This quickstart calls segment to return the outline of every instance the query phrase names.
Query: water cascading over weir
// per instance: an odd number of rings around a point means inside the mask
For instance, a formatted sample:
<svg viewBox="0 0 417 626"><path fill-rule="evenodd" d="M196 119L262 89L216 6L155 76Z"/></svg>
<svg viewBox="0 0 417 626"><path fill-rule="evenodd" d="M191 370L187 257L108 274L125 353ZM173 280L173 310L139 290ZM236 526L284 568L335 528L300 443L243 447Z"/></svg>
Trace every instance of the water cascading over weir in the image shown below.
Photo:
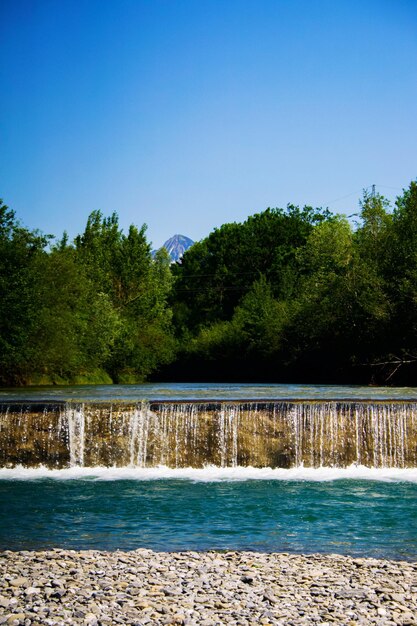
<svg viewBox="0 0 417 626"><path fill-rule="evenodd" d="M154 467L162 465L174 468L214 465L221 467L249 466L258 467L344 467L355 464L371 467L417 467L417 403L413 401L296 401L228 401L186 402L181 401L103 402L11 402L0 405L0 467L24 466L28 467L45 466L49 468L86 467Z"/></svg>

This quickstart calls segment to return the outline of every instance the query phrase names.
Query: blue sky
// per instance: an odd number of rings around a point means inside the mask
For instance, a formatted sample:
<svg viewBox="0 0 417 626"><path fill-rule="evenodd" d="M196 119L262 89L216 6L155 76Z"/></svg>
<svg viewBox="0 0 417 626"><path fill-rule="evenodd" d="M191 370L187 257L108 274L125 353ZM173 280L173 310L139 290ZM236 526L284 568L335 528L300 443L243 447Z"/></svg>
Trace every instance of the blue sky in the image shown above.
<svg viewBox="0 0 417 626"><path fill-rule="evenodd" d="M417 1L407 0L0 0L0 195L26 226L60 236L65 228L72 237L83 230L88 214L95 208L107 215L117 210L122 226L148 224L148 238L157 246L176 232L198 240L224 222L239 221L270 206L284 206L288 203L322 205L338 212L354 213L363 188L375 183L378 190L392 199L417 176Z"/></svg>

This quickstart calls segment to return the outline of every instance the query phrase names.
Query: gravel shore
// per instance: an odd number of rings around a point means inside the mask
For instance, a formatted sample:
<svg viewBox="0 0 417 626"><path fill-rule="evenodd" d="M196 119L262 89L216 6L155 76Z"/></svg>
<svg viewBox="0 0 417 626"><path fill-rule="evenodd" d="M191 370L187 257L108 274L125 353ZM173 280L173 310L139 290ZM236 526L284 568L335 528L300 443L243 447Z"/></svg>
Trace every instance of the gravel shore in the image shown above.
<svg viewBox="0 0 417 626"><path fill-rule="evenodd" d="M242 625L269 625L338 624L352 626L358 624L398 625L417 624L417 563L323 555L268 554L249 552L160 553L142 549L130 552L114 552L55 550L36 552L0 552L0 623L26 626L72 624L87 626L116 624L143 625L177 624L207 626L227 624Z"/></svg>

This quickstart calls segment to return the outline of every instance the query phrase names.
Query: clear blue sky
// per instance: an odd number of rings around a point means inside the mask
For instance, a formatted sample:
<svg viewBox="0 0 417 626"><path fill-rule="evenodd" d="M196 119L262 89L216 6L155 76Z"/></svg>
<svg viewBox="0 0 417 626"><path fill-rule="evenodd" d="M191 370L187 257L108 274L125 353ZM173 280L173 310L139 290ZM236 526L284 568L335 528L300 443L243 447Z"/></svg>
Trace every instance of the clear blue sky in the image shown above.
<svg viewBox="0 0 417 626"><path fill-rule="evenodd" d="M0 0L0 195L26 226L59 235L66 229L72 237L83 230L88 214L95 208L107 214L117 210L122 226L147 223L149 239L157 246L176 232L198 240L224 222L239 221L270 206L284 206L288 203L326 205L336 212L355 212L361 188L376 183L377 190L391 198L417 176L417 0Z"/></svg>

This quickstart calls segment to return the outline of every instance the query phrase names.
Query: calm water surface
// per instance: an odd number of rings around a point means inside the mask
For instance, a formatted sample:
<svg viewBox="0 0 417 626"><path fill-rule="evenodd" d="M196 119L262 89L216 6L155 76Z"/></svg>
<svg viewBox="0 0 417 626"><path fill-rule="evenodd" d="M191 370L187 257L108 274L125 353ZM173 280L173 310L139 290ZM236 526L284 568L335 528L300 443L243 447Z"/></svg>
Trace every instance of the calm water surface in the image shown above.
<svg viewBox="0 0 417 626"><path fill-rule="evenodd" d="M80 549L135 549L141 547L167 551L219 549L270 551L339 553L354 555L411 559L417 558L417 484L413 482L393 482L345 479L331 481L287 480L222 480L214 482L172 478L145 480L100 480L91 478L58 480L49 478L27 480L15 479L0 479L0 549L37 549L53 547Z"/></svg>
<svg viewBox="0 0 417 626"><path fill-rule="evenodd" d="M159 400L190 400L223 399L227 400L252 399L353 399L365 399L374 400L393 399L417 399L417 388L405 387L396 388L388 387L369 387L359 386L282 384L194 383L147 383L139 385L87 385L58 387L54 386L0 389L0 403L9 400L72 400L76 399L93 401L104 400L136 400L140 399Z"/></svg>

